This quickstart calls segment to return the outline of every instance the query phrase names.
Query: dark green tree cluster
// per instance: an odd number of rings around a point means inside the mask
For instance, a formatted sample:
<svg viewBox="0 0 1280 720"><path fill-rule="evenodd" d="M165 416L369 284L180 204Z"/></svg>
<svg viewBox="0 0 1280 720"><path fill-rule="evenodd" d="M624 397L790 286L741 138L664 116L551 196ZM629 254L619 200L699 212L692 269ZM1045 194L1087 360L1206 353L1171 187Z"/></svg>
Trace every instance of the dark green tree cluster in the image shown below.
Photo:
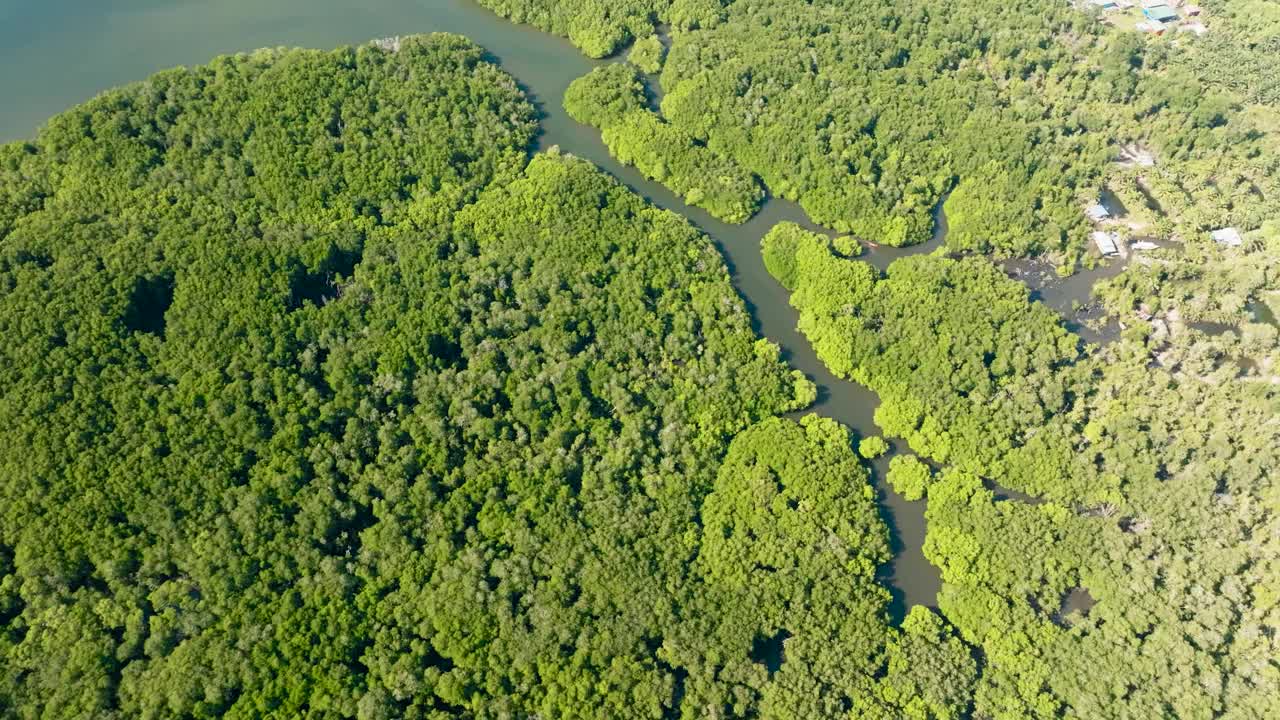
<svg viewBox="0 0 1280 720"><path fill-rule="evenodd" d="M625 63L616 63L597 68L587 75L574 81L567 90L564 101L565 109L575 120L602 129L605 144L616 159L641 171L647 178L661 182L682 196L689 205L701 207L726 222L741 223L751 218L763 199L764 193L754 176L732 160L695 142L693 138L648 109L643 85L636 67Z"/></svg>
<svg viewBox="0 0 1280 720"><path fill-rule="evenodd" d="M542 157L523 170L534 126L531 107L510 79L461 38L440 36L332 53L272 50L162 74L56 117L34 142L5 148L4 240L0 250L0 326L5 329L0 539L3 675L0 704L29 716L430 716L457 712L655 717L672 703L672 671L658 666L651 646L695 593L686 581L688 559L669 552L691 528L729 436L752 420L813 400L812 385L787 371L774 347L756 339L716 251L680 218L651 208L579 160Z"/></svg>
<svg viewBox="0 0 1280 720"><path fill-rule="evenodd" d="M663 649L678 658L687 646L706 645L701 636L719 638L712 647L739 648L736 662L726 663L718 657L694 657L684 662L691 667L720 666L701 675L739 679L734 703L722 712L730 717L821 718L858 717L960 718L969 709L977 666L968 649L941 618L921 607L914 610L900 631L887 627L888 594L875 583L876 567L889 558L888 537L876 514L874 493L854 452L849 431L831 420L808 415L798 423L777 418L758 424L735 438L702 510L703 542L697 559L708 581L707 597L719 610L710 622L690 627L699 637L676 640ZM718 715L711 698L703 699L691 679L685 683L686 705L698 708L697 717ZM754 665L741 657L748 648Z"/></svg>
<svg viewBox="0 0 1280 720"><path fill-rule="evenodd" d="M218 59L206 67L166 72L57 116L34 142L5 146L0 238L1 415L0 552L3 562L0 705L21 717L347 716L378 699L379 634L370 612L381 591L366 582L377 544L361 542L377 523L375 503L402 499L393 484L430 486L432 456L450 452L443 436L421 433L415 450L409 438L403 401L460 367L460 306L431 302L426 289L448 293L450 240L440 224L492 182L518 174L535 127L533 110L509 77L482 59L483 50L456 36L435 36L336 52L270 51ZM420 288L384 289L380 304L410 321L400 335L371 339L376 327L355 320L380 305L370 277L394 269L398 253ZM420 238L397 237L393 228L437 227ZM436 684L426 666L414 682Z"/></svg>
<svg viewBox="0 0 1280 720"><path fill-rule="evenodd" d="M713 245L680 217L653 207L582 160L554 153L528 158L534 112L512 81L463 38L432 35L331 52L264 51L163 73L55 117L35 141L2 148L0 300L0 492L0 714L16 717L503 717L642 718L723 716L844 717L854 706L916 717L961 717L972 699L973 665L932 615L892 630L877 568L889 558L888 535L848 431L831 420L774 418L813 402L816 389L759 339Z"/></svg>
<svg viewBox="0 0 1280 720"><path fill-rule="evenodd" d="M851 716L864 718L905 718L911 720L959 720L970 716L971 697L978 674L978 664L969 646L956 636L949 624L933 611L919 605L912 607L902 624L901 631L892 637L886 650L888 660L886 672L878 682L876 690L855 700Z"/></svg>

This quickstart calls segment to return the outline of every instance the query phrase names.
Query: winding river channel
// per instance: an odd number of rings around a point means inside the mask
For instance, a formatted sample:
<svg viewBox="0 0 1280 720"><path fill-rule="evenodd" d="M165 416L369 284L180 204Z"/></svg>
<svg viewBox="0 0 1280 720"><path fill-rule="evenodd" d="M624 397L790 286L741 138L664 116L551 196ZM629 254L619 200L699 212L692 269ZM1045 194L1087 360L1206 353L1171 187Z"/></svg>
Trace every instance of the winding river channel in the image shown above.
<svg viewBox="0 0 1280 720"><path fill-rule="evenodd" d="M334 47L387 36L442 31L464 34L490 50L506 71L515 76L543 113L539 150L554 146L595 163L656 204L685 216L713 238L729 266L735 286L748 303L758 332L782 347L789 363L811 377L820 387L815 411L841 421L863 436L877 433L872 417L879 400L868 389L831 376L796 329L797 316L784 290L765 272L759 250L760 239L776 223L787 220L814 227L796 204L771 198L748 224L724 224L611 158L595 130L574 123L561 109L561 99L569 83L603 61L591 61L562 39L506 21L467 0L153 0L61 0L34 3L15 0L0 1L0 143L32 137L43 120L110 87L137 80L170 66L203 63L217 55L270 46ZM938 571L923 558L924 502L906 502L882 482L888 455L875 463L882 511L893 532L895 556L884 577L894 594L896 614L911 604L934 605L940 582ZM1018 270L1042 301L1065 314L1076 299L1084 303L1097 276L1116 272L1116 266L1054 282L1022 266ZM882 269L896 258L935 249L946 234L945 215L938 209L938 231L931 242L910 249L873 249L861 257ZM1086 340L1101 338L1082 327Z"/></svg>

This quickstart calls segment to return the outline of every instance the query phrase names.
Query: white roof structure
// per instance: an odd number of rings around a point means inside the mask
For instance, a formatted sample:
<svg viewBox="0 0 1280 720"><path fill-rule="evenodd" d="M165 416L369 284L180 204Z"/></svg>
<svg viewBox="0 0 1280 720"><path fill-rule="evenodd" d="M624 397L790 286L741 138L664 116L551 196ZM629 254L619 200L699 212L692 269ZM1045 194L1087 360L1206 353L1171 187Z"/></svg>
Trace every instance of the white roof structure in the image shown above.
<svg viewBox="0 0 1280 720"><path fill-rule="evenodd" d="M1130 248L1134 250L1145 251L1158 249L1160 246L1153 242L1147 241L1136 241L1130 243Z"/></svg>
<svg viewBox="0 0 1280 720"><path fill-rule="evenodd" d="M1103 256L1112 256L1119 253L1119 248L1117 242L1118 238L1116 234L1102 231L1094 231L1091 236L1095 245Z"/></svg>
<svg viewBox="0 0 1280 720"><path fill-rule="evenodd" d="M1099 221L1110 217L1110 212L1103 204L1099 203L1093 205L1086 209L1086 214L1092 221Z"/></svg>
<svg viewBox="0 0 1280 720"><path fill-rule="evenodd" d="M1135 143L1131 143L1124 146L1120 149L1118 160L1123 164L1128 165L1134 165L1147 167L1156 165L1154 156L1149 149L1141 145ZM1146 29L1147 23L1139 23L1135 28L1141 30Z"/></svg>
<svg viewBox="0 0 1280 720"><path fill-rule="evenodd" d="M1243 244L1243 240L1241 235L1237 229L1233 227L1229 227L1210 232L1213 240L1221 245L1231 247L1237 247Z"/></svg>

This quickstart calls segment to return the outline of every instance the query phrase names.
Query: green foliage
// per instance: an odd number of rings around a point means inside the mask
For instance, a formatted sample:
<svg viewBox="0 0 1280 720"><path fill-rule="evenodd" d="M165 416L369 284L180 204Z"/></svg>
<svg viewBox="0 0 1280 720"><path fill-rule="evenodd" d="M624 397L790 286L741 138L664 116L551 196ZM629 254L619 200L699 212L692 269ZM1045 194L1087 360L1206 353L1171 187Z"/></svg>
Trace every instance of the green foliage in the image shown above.
<svg viewBox="0 0 1280 720"><path fill-rule="evenodd" d="M1044 232L1041 219L1034 210L1037 202L1034 194L1044 191L1023 172L1016 172L992 162L979 168L959 183L946 202L949 230L946 243L951 250L1020 256L1032 254L1037 248L1059 246L1062 238L1038 238ZM1070 197L1066 197L1063 204L1069 205Z"/></svg>
<svg viewBox="0 0 1280 720"><path fill-rule="evenodd" d="M889 558L888 536L877 515L873 490L853 451L848 431L831 420L809 415L798 422L773 418L750 428L733 441L702 512L703 539L698 561L706 574L718 617L706 633L727 639L718 645L739 650L716 657L699 658L695 663L720 665L720 676L743 678L742 697L734 714L748 714L756 706L761 716L787 718L841 718L855 699L876 692L876 680L885 662L888 594L875 583L876 567ZM686 682L686 707L707 708L711 700L695 694ZM750 653L755 662L743 662Z"/></svg>
<svg viewBox="0 0 1280 720"><path fill-rule="evenodd" d="M858 699L854 712L863 717L898 717L916 720L957 720L969 716L971 697L978 674L978 666L968 647L952 631L946 621L927 608L914 605L903 622L901 632L894 635L888 645L888 670L878 687L877 695Z"/></svg>
<svg viewBox="0 0 1280 720"><path fill-rule="evenodd" d="M568 114L577 122L599 128L605 128L615 125L632 112L640 112L646 110L646 102L644 85L635 67L625 63L612 63L595 68L586 75L573 81L566 91L563 101L563 105Z"/></svg>
<svg viewBox="0 0 1280 720"><path fill-rule="evenodd" d="M805 243L796 254L795 287L791 302L800 312L799 325L829 369L874 389L882 399L875 418L887 434L902 437L919 453L939 462L953 462L997 475L1019 464L1009 454L1026 431L1065 409L1076 380L1072 373L1058 373L1079 359L1078 339L1064 330L1055 314L1040 304L1028 305L1027 289L979 258L956 260L933 256L913 256L896 261L883 279L875 280L875 271L864 263L836 257L823 245Z"/></svg>
<svg viewBox="0 0 1280 720"><path fill-rule="evenodd" d="M480 4L515 22L527 24L568 38L589 57L599 58L611 55L634 37L646 37L653 32L656 18L666 13L673 0L479 0ZM676 0L676 4L685 4L680 0Z"/></svg>
<svg viewBox="0 0 1280 720"><path fill-rule="evenodd" d="M673 27L683 30L693 30L714 27L725 20L726 14L725 5L731 4L734 0L672 0L665 18Z"/></svg>
<svg viewBox="0 0 1280 720"><path fill-rule="evenodd" d="M1274 101L1275 14L1264 3L1224 0L1207 4L1209 35L1154 38L1112 28L1068 3L875 3L761 1L672 4L673 45L662 67L662 120L761 178L774 195L798 201L812 218L842 233L893 246L923 241L932 229L931 211L946 197L949 251L1002 257L1048 253L1051 264L1066 272L1081 260L1088 228L1080 211L1104 186L1120 199L1113 224L1122 234L1183 241L1182 252L1154 252L1101 288L1104 307L1126 323L1122 338L1107 350L1088 350L1022 287L979 259L912 258L892 265L885 278L820 237L778 227L762 243L767 270L791 290L801 329L830 369L880 394L879 425L943 468L936 477L915 457L892 460L889 481L909 496L930 495L927 553L947 580L940 607L985 658L971 714L978 717L1265 717L1280 680L1265 660L1280 652L1273 635L1257 630L1275 623L1275 492L1267 477L1277 463L1275 369L1280 361L1275 326L1256 313L1276 287L1275 217L1280 209L1280 116ZM965 703L924 699L928 673L894 675L892 662L881 691L863 696L855 714L916 717L968 715ZM1207 241L1207 230L1228 226L1246 231L1246 247L1224 250ZM695 5L705 10L705 23L677 13Z"/></svg>
<svg viewBox="0 0 1280 720"><path fill-rule="evenodd" d="M921 500L925 495L932 476L930 467L914 455L899 455L891 458L886 478L891 487L909 501Z"/></svg>
<svg viewBox="0 0 1280 720"><path fill-rule="evenodd" d="M646 108L643 85L635 66L616 64L599 68L572 83L564 99L565 110L578 121L603 129L603 139L611 154L622 163L636 167L648 178L662 182L684 197L686 203L703 208L726 222L743 223L753 215L764 197L763 191L754 177L731 160L696 143L694 139Z"/></svg>
<svg viewBox="0 0 1280 720"><path fill-rule="evenodd" d="M606 8L593 0L521 0L489 2L505 15L571 36L570 18L602 39L592 54L620 46L622 37L643 38L635 60L649 69L655 21L672 25L672 45L662 66L662 118L685 135L762 180L772 195L798 201L815 222L881 245L900 246L926 241L932 234L934 208L952 189L950 247L1008 257L1048 253L1051 264L1070 271L1087 252L1088 225L1080 208L1097 200L1099 186L1144 184L1155 206L1151 216L1134 206L1132 224L1142 232L1183 238L1228 224L1255 230L1280 211L1277 92L1270 63L1276 46L1277 13L1256 0L1218 0L1207 7L1212 33L1147 40L1140 33L1112 28L1071 4L1042 0L1011 4L977 0L953 3L899 2L887 8L864 0L833 2L684 0L623 3ZM1118 148L1150 150L1156 164L1115 162Z"/></svg>
<svg viewBox="0 0 1280 720"><path fill-rule="evenodd" d="M879 393L878 424L922 455L891 458L887 481L909 500L928 495L926 555L942 572L941 616L916 606L895 631L876 574L891 552L862 463L889 449L883 437L852 440L833 420L775 418L814 402L817 392L752 325L715 249L687 223L646 203L581 161L553 154L527 159L535 113L512 81L464 39L439 35L334 52L265 50L159 74L56 117L35 141L0 147L0 503L0 707L16 717L992 717L1268 717L1280 692L1277 494L1280 334L1260 309L1277 293L1275 13L1262 2L1212 1L1209 37L1150 40L1114 31L1062 3L903 3L682 0L480 0L506 16L565 35L595 58L635 42L631 62L663 77L663 113L652 112L635 66L615 62L573 83L563 102L573 118L601 129L611 153L723 219L745 222L764 198L757 176L844 236L833 240L784 222L761 240L766 269L791 291L801 330L833 372ZM1185 253L1158 253L1102 287L1102 303L1128 327L1111 347L1086 350L1054 315L982 258L909 257L880 273L856 257L860 238L895 246L925 240L946 196L952 251L1009 256L1049 252L1070 268L1086 233L1079 209L1103 183L1128 206L1130 229L1183 237ZM1204 231L1232 224L1248 232L1243 249L1216 248ZM1149 150L1157 162L1113 162L1116 148ZM663 20L676 31L670 58L652 31Z"/></svg>
<svg viewBox="0 0 1280 720"><path fill-rule="evenodd" d="M1275 655L1275 639L1244 631L1273 621L1280 598L1264 588L1276 571L1274 517L1275 495L1270 475L1280 462L1280 431L1271 420L1280 409L1274 383L1245 376L1227 352L1234 342L1186 343L1166 315L1153 317L1160 331L1134 333L1103 351L1086 353L1053 315L985 260L919 256L898 260L878 280L865 264L836 257L817 242L797 248L793 303L800 311L800 327L829 368L874 389L882 400L875 418L886 433L905 438L913 450L947 466L936 478L916 457L891 459L888 482L909 499L928 493L926 555L942 572L941 610L966 641L981 647L985 665L975 687L973 715L996 718L1263 716L1280 686L1280 677L1251 659ZM963 717L971 660L958 644L937 659L896 666L891 640L889 670L876 695L857 707L866 715ZM1250 330L1247 347L1267 350L1254 372L1272 372L1277 334ZM1150 281L1161 272L1177 273L1178 263L1167 262L1144 269L1109 292ZM1267 287L1272 251L1249 254L1259 289ZM1244 274L1244 263L1223 266Z"/></svg>
<svg viewBox="0 0 1280 720"><path fill-rule="evenodd" d="M647 74L655 74L661 70L662 63L665 58L666 50L658 35L650 35L635 42L628 56L629 62Z"/></svg>
<svg viewBox="0 0 1280 720"><path fill-rule="evenodd" d="M755 178L732 161L694 143L692 139L650 111L632 112L604 130L603 139L611 154L622 163L636 167L648 178L663 183L682 196L687 204L704 208L713 215L729 223L744 223L755 213L764 195Z"/></svg>
<svg viewBox="0 0 1280 720"><path fill-rule="evenodd" d="M862 439L859 443L858 448L858 452L863 458L870 459L878 458L888 452L890 448L888 442L879 436L870 436Z"/></svg>
<svg viewBox="0 0 1280 720"><path fill-rule="evenodd" d="M1274 3L1263 0L1209 0L1205 5L1213 31L1188 46L1174 46L1175 61L1188 67L1207 85L1228 90L1251 102L1280 107L1280 80L1274 72L1273 60L1280 51L1280 11Z"/></svg>
<svg viewBox="0 0 1280 720"><path fill-rule="evenodd" d="M783 222L776 225L762 238L761 245L763 260L767 270L783 287L794 291L797 277L797 254L801 246L826 247L827 239L792 222Z"/></svg>
<svg viewBox="0 0 1280 720"><path fill-rule="evenodd" d="M961 230L969 248L985 247L1004 254L1050 251L1067 253L1085 238L1077 198L1101 177L1111 140L1104 132L1084 133L1080 106L1095 102L1090 82L1094 54L1101 52L1095 23L1071 7L1046 1L1028 4L956 3L895 3L890 9L873 3L798 3L788 0L730 3L724 21L703 30L676 32L661 78L666 94L662 107L665 118L758 175L774 195L799 201L810 217L826 226L884 245L908 245L930 238L933 209L957 180L968 190L986 189L982 215L962 212Z"/></svg>
<svg viewBox="0 0 1280 720"><path fill-rule="evenodd" d="M722 611L699 557L703 498L733 504L732 470L718 471L732 437L752 424L814 400L814 385L781 363L778 347L758 338L713 245L678 216L654 208L583 161L550 154L527 160L534 109L479 48L457 37L402 38L397 49L263 51L160 74L55 117L34 142L0 149L6 181L0 212L6 226L0 252L0 430L0 624L0 703L18 717L82 717L656 717L678 712L682 696L728 707L762 686L699 658L750 669L753 638L703 633ZM822 504L824 515L791 514L796 548L831 531L850 542L840 556L814 550L784 589L798 604L806 573L858 580L857 596L834 584L814 593L812 608L787 618L799 656L841 631L863 659L848 668L870 678L882 656L884 593L873 580L888 543L864 479L830 425L816 425L804 436L833 459L831 469L787 481L805 504ZM813 667L827 683L845 682L835 657Z"/></svg>
<svg viewBox="0 0 1280 720"><path fill-rule="evenodd" d="M837 237L832 240L832 246L836 253L844 257L853 258L861 255L863 251L862 245L855 237L846 235Z"/></svg>

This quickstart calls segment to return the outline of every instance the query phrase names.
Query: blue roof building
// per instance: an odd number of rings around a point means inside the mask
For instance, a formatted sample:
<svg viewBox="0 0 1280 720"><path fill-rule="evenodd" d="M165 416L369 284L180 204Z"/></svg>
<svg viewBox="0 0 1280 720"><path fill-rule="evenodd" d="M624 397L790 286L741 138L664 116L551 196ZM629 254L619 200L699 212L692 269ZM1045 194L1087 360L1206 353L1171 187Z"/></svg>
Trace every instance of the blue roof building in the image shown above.
<svg viewBox="0 0 1280 720"><path fill-rule="evenodd" d="M1168 23L1178 20L1178 15L1167 5L1158 5L1150 7L1144 8L1143 11L1144 16L1151 20L1162 23Z"/></svg>

